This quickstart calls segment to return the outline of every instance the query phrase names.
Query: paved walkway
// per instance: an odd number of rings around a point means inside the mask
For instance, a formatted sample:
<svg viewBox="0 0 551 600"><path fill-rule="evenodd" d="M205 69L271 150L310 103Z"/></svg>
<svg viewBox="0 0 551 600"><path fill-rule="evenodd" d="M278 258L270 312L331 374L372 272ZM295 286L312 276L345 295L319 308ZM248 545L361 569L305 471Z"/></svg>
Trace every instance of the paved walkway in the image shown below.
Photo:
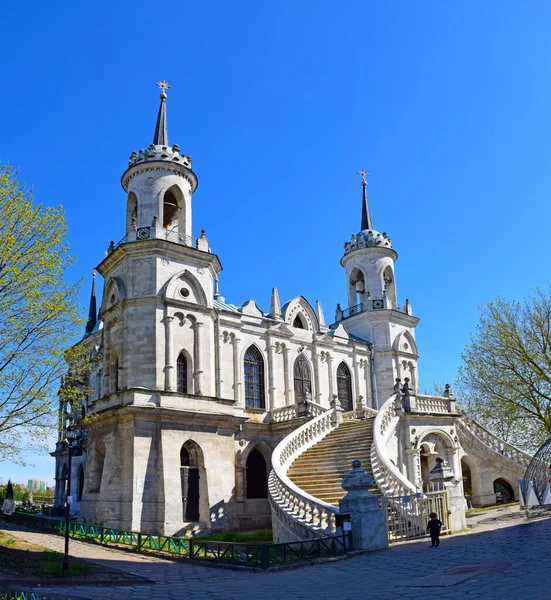
<svg viewBox="0 0 551 600"><path fill-rule="evenodd" d="M387 551L362 555L346 560L275 572L256 572L211 568L199 565L146 557L71 540L72 555L127 572L138 574L155 581L155 585L144 585L129 587L81 587L70 590L71 597L106 600L163 598L174 600L188 598L195 600L287 599L292 600L344 600L370 597L377 600L404 599L478 599L485 600L511 598L522 600L550 600L549 575L551 571L551 519L525 521L524 517L503 518L511 509L497 513L498 520L492 522L489 518L497 514L481 514L476 520L481 521L471 533L442 538L440 549L430 549L428 541L415 541L394 545ZM58 536L18 528L11 531L12 536L62 552L63 539ZM45 589L35 588L40 594L70 592L65 588Z"/></svg>

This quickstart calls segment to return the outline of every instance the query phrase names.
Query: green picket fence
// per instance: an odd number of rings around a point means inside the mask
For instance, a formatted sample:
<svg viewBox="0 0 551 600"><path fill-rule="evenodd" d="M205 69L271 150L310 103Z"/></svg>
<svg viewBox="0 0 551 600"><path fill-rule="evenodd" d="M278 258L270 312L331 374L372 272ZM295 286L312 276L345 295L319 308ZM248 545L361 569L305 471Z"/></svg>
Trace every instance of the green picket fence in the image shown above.
<svg viewBox="0 0 551 600"><path fill-rule="evenodd" d="M344 555L352 549L350 532L336 536L298 542L273 544L269 543L242 543L207 541L200 538L192 538L170 537L123 530L89 524L69 523L69 535L76 539L93 541L105 545L119 545L131 547L140 552L150 551L168 554L172 556L203 561L254 567L265 569L272 566L293 564L310 561L314 559ZM65 521L16 512L13 518L14 522L23 524L29 527L65 535Z"/></svg>
<svg viewBox="0 0 551 600"><path fill-rule="evenodd" d="M40 600L38 596L32 592L2 591L0 588L0 600Z"/></svg>

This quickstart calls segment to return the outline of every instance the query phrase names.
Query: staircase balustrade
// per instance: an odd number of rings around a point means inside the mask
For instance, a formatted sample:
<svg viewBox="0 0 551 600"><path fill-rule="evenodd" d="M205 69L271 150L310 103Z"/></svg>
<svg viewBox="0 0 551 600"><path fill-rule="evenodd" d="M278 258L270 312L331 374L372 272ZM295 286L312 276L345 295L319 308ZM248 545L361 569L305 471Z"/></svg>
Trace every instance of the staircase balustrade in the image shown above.
<svg viewBox="0 0 551 600"><path fill-rule="evenodd" d="M525 468L527 468L532 458L531 455L506 442L486 429L472 418L460 411L461 416L457 421L457 427L458 433L465 435L480 442L495 452L515 462Z"/></svg>
<svg viewBox="0 0 551 600"><path fill-rule="evenodd" d="M371 448L371 464L373 474L378 486L385 496L405 496L419 492L413 483L409 481L389 459L386 453L387 442L396 430L399 419L395 409L396 393L385 402L378 412L374 424L374 441Z"/></svg>
<svg viewBox="0 0 551 600"><path fill-rule="evenodd" d="M364 407L357 409L343 413L343 420L364 420L370 418L376 417L377 411L371 408L367 407Z"/></svg>
<svg viewBox="0 0 551 600"><path fill-rule="evenodd" d="M298 404L291 404L293 405L286 406L272 410L271 413L271 423L279 423L293 420L299 417L298 408ZM307 403L307 414L312 417L316 417L327 411L327 409L313 402L309 401Z"/></svg>
<svg viewBox="0 0 551 600"><path fill-rule="evenodd" d="M317 443L338 426L339 422L339 415L334 408L323 412L294 431L281 441L275 449L272 456L272 463L273 467L269 479L269 496L271 505L280 521L295 531L305 539L333 535L336 530L336 521L335 516L339 511L335 507L316 498L307 493L294 484L287 475L288 470L295 459L309 448Z"/></svg>
<svg viewBox="0 0 551 600"><path fill-rule="evenodd" d="M415 403L415 412L424 412L434 414L443 414L452 412L450 409L450 401L448 398L439 396L417 395Z"/></svg>

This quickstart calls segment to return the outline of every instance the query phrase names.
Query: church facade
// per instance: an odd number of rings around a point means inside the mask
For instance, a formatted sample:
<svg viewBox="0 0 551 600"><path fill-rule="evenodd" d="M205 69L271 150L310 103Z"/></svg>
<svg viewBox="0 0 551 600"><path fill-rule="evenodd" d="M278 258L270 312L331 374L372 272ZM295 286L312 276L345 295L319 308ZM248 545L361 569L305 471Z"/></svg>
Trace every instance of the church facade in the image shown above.
<svg viewBox="0 0 551 600"><path fill-rule="evenodd" d="M83 455L74 459L70 475L61 442L56 449L57 505L62 505L66 479L71 476L74 502L71 508L84 520L113 527L173 535L204 529L245 529L270 526L268 479L273 451L279 442L307 419L337 406L348 412L365 407L376 411L395 391L396 379L403 381L414 396L418 389L416 324L409 302L398 304L395 273L397 255L387 234L375 231L370 217L364 176L362 181L361 230L345 243L341 264L345 271L348 308L337 307L334 324L327 325L319 301L313 306L301 295L281 305L277 289L272 290L270 313L264 313L252 299L238 305L229 302L217 291L221 262L203 231L197 239L192 236L193 196L198 184L190 158L168 142L165 92L163 87L153 142L147 149L132 153L121 180L126 197L126 232L119 244L112 243L96 271L105 279L98 318L96 314L95 280L84 344L91 359L90 392L85 411L89 415ZM73 419L71 408L60 406L61 431Z"/></svg>

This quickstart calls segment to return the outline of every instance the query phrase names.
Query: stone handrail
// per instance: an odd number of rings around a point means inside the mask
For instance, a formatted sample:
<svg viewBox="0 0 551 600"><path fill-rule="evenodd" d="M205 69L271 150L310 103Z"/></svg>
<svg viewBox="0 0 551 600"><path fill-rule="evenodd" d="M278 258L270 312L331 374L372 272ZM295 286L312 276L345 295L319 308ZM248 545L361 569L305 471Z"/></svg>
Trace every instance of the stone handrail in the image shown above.
<svg viewBox="0 0 551 600"><path fill-rule="evenodd" d="M364 407L343 413L343 420L360 420L364 419L373 418L378 414L376 410L368 407Z"/></svg>
<svg viewBox="0 0 551 600"><path fill-rule="evenodd" d="M378 412L374 424L374 440L371 449L371 464L373 474L378 486L385 496L401 496L418 493L418 491L414 484L408 480L388 458L386 452L386 446L388 441L395 431L399 420L395 408L396 395L394 394L385 402Z"/></svg>
<svg viewBox="0 0 551 600"><path fill-rule="evenodd" d="M275 409L271 411L271 423L279 423L293 420L301 416L299 413L299 404L294 404ZM307 401L307 416L315 417L327 411L327 409L311 401Z"/></svg>
<svg viewBox="0 0 551 600"><path fill-rule="evenodd" d="M459 433L469 435L482 443L495 452L515 462L525 468L529 465L532 456L510 444L489 431L470 417L461 411L457 411L462 415L457 421L457 428Z"/></svg>
<svg viewBox="0 0 551 600"><path fill-rule="evenodd" d="M453 412L452 408L449 404L453 403L455 406L455 399L450 402L449 398L440 396L418 395L415 398L415 412L425 412L435 414L440 414Z"/></svg>
<svg viewBox="0 0 551 600"><path fill-rule="evenodd" d="M272 457L272 469L269 479L269 492L270 504L280 520L285 523L291 522L294 530L301 533L303 539L332 535L336 532L335 515L339 512L337 508L310 495L293 483L287 475L288 470L295 459L313 445L317 443L338 426L339 422L339 416L335 408L324 412L292 432L281 441L274 450Z"/></svg>

